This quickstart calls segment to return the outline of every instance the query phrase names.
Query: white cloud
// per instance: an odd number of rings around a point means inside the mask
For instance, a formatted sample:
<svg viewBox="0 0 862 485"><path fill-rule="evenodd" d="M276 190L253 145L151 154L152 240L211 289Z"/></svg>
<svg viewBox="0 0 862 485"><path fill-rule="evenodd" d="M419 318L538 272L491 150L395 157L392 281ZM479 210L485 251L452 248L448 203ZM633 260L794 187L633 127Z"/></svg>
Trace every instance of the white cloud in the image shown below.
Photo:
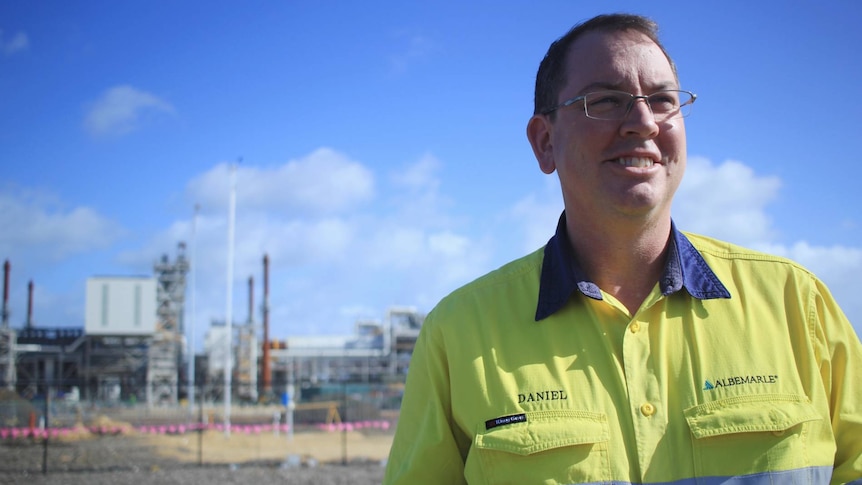
<svg viewBox="0 0 862 485"><path fill-rule="evenodd" d="M710 160L699 157L689 157L686 174L674 200L673 217L679 227L692 232L700 233L748 246L770 241L776 236L766 209L776 198L781 185L780 178L772 176L759 176L749 167L740 162L731 160L715 166Z"/></svg>
<svg viewBox="0 0 862 485"><path fill-rule="evenodd" d="M350 221L334 217L308 220L298 219L276 219L249 221L250 230L240 232L239 253L253 254L252 259L257 263L264 252L269 252L273 258L296 267L308 267L318 265L326 267L344 263L346 255L356 236L355 230ZM242 229L245 223L237 226Z"/></svg>
<svg viewBox="0 0 862 485"><path fill-rule="evenodd" d="M441 194L439 175L443 165L429 153L384 178L385 186L375 191L375 176L367 166L329 149L319 149L304 157L271 167L237 164L237 196L234 280L234 308L245 308L246 282L250 274L260 283L263 255L268 253L271 263L271 319L276 333L344 333L352 327L354 318L381 318L389 305L414 305L426 311L451 290L490 269L488 252L494 247L480 237L458 229L465 218L452 216L450 199ZM204 329L211 318L223 318L226 287L227 208L229 164L223 163L188 182L186 199L202 204L194 247L189 242L189 254L196 249L199 323ZM166 249L174 248L178 240L191 241L191 220L178 221L142 249L122 255L124 264L149 264Z"/></svg>
<svg viewBox="0 0 862 485"><path fill-rule="evenodd" d="M429 235L428 241L429 251L433 254L438 254L444 257L463 257L467 251L471 241L465 237L446 231Z"/></svg>
<svg viewBox="0 0 862 485"><path fill-rule="evenodd" d="M490 262L492 254L492 248L487 241L475 241L468 236L458 234L447 231L432 233L428 235L428 260L423 266L429 275L436 275L437 281L437 286L432 294L437 294L437 298L441 298L451 290L458 286L462 285L479 276L484 272L493 268L487 266Z"/></svg>
<svg viewBox="0 0 862 485"><path fill-rule="evenodd" d="M87 207L64 208L56 197L46 193L4 190L0 191L0 227L12 229L0 231L0 253L31 260L47 258L52 261L58 261L72 255L107 247L117 239L123 232L119 225L97 213L94 209Z"/></svg>
<svg viewBox="0 0 862 485"><path fill-rule="evenodd" d="M391 69L394 74L402 74L406 72L412 64L421 60L429 56L437 48L435 42L430 38L421 34L406 32L402 32L397 35L397 41L392 43L400 48L399 51L390 56Z"/></svg>
<svg viewBox="0 0 862 485"><path fill-rule="evenodd" d="M237 210L248 211L265 211L282 215L312 215L350 212L374 196L374 177L369 169L344 155L328 148L321 148L303 158L272 167L260 168L259 166L236 164L236 184ZM228 205L230 163L222 163L188 183L187 192L193 201L201 204L206 211L221 210Z"/></svg>
<svg viewBox="0 0 862 485"><path fill-rule="evenodd" d="M819 272L832 275L858 275L862 265L862 248L856 248L837 245L828 247L818 246L813 246L803 240L790 246L773 245L766 248L769 252L787 257L811 268L817 268Z"/></svg>
<svg viewBox="0 0 862 485"><path fill-rule="evenodd" d="M10 298L11 323L17 327L25 323L28 298L27 282L34 281L33 318L36 325L53 326L83 325L84 279L69 281L65 275L80 261L93 257L113 244L125 233L124 229L91 207L68 207L55 195L42 191L1 187L0 192L0 234L0 255L11 262Z"/></svg>
<svg viewBox="0 0 862 485"><path fill-rule="evenodd" d="M432 231L418 222L411 225L396 226L384 225L371 227L367 239L358 243L362 245L363 265L374 271L396 270L401 271L414 271L421 268L423 272L428 271L427 275L432 275L452 260L464 265L474 251L473 242L467 237L448 230L440 231ZM450 267L443 272L450 273L454 268Z"/></svg>
<svg viewBox="0 0 862 485"><path fill-rule="evenodd" d="M509 217L519 227L522 234L522 242L520 248L525 254L534 251L546 244L552 235L564 206L558 179L556 175L545 176L545 182L541 192L529 194L515 203L509 213Z"/></svg>
<svg viewBox="0 0 862 485"><path fill-rule="evenodd" d="M104 92L90 107L85 116L84 123L85 129L94 136L123 135L134 131L140 127L142 118L161 113L173 113L174 109L169 103L152 94L127 85L119 85L111 88Z"/></svg>
<svg viewBox="0 0 862 485"><path fill-rule="evenodd" d="M16 33L7 40L3 34L4 34L2 30L0 30L0 52L6 56L10 56L24 51L29 48L29 38L25 33L21 32Z"/></svg>
<svg viewBox="0 0 862 485"><path fill-rule="evenodd" d="M462 217L453 212L454 201L441 191L441 181L438 173L444 169L442 162L432 155L426 153L413 163L406 165L403 169L389 174L389 179L392 185L391 192L387 194L386 203L391 205L394 210L384 218L393 224L411 226L419 224L423 227L440 229L455 227L463 223Z"/></svg>
<svg viewBox="0 0 862 485"><path fill-rule="evenodd" d="M424 154L418 161L399 172L393 173L391 177L393 184L397 187L406 188L412 195L419 192L434 191L439 190L440 182L437 176L438 171L442 168L441 162L431 154Z"/></svg>

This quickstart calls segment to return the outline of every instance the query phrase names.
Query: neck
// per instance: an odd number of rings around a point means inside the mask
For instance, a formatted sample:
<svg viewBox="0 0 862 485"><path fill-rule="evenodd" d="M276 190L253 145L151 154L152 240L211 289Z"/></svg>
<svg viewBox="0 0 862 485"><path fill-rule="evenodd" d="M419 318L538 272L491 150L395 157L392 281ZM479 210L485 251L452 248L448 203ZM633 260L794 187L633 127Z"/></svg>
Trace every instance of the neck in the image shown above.
<svg viewBox="0 0 862 485"><path fill-rule="evenodd" d="M599 227L595 227L588 221L573 217L567 219L568 236L577 255L579 263L588 277L604 291L612 295L625 305L631 314L635 313L661 276L664 269L666 252L670 236L670 218L666 217L658 221L633 224L629 221L623 225L603 224Z"/></svg>

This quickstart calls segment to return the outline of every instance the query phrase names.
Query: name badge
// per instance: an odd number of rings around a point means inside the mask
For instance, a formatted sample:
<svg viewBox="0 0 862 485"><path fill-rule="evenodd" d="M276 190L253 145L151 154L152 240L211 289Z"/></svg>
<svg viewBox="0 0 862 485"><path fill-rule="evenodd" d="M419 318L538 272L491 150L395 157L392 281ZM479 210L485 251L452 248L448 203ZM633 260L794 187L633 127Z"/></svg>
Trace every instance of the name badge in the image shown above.
<svg viewBox="0 0 862 485"><path fill-rule="evenodd" d="M514 415L504 416L492 419L485 422L486 430L489 430L496 427L506 425L528 421L525 414L516 414Z"/></svg>

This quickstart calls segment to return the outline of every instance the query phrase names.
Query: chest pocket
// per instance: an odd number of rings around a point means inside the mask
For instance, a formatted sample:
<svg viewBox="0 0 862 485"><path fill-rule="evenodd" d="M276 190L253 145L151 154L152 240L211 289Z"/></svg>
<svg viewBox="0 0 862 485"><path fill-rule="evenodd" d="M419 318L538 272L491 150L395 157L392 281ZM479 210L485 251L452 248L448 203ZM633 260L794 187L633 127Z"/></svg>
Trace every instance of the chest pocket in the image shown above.
<svg viewBox="0 0 862 485"><path fill-rule="evenodd" d="M777 394L763 394L736 397L719 400L690 408L685 411L685 417L693 437L694 467L698 476L734 476L756 473L797 470L810 466L808 423L823 419L804 396Z"/></svg>
<svg viewBox="0 0 862 485"><path fill-rule="evenodd" d="M563 410L527 412L525 422L502 426L486 430L484 424L477 431L467 462L467 476L481 476L489 484L580 483L606 481L610 479L610 467L608 447L609 431L606 414Z"/></svg>

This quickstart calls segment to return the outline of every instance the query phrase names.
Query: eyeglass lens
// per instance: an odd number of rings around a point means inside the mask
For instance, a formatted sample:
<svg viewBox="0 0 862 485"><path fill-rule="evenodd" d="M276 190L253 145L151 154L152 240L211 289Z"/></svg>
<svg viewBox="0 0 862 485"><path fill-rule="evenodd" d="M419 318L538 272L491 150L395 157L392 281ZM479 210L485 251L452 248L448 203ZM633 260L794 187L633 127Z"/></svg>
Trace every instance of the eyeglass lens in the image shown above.
<svg viewBox="0 0 862 485"><path fill-rule="evenodd" d="M585 107L587 116L599 119L613 120L625 118L637 97L628 93L617 91L604 91L587 94L584 99ZM655 117L662 120L677 116L687 116L690 107L692 97L688 92L679 91L660 91L645 97Z"/></svg>

